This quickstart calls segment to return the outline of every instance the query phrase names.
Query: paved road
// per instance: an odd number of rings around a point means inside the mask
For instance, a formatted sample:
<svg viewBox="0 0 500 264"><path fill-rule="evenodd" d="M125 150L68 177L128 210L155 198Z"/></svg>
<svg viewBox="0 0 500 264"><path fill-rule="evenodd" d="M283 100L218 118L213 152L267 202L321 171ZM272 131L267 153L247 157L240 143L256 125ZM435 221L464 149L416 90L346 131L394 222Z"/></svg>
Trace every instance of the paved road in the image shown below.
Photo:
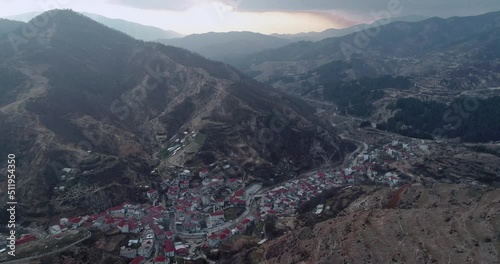
<svg viewBox="0 0 500 264"><path fill-rule="evenodd" d="M349 165L349 163L353 164L354 160L357 160L361 154L367 151L368 147L368 145L366 143L358 141L352 138L348 137L345 136L344 133L339 135L342 138L340 139L349 140L355 142L357 146L357 149L348 155L347 155L342 164L342 167L345 167Z"/></svg>

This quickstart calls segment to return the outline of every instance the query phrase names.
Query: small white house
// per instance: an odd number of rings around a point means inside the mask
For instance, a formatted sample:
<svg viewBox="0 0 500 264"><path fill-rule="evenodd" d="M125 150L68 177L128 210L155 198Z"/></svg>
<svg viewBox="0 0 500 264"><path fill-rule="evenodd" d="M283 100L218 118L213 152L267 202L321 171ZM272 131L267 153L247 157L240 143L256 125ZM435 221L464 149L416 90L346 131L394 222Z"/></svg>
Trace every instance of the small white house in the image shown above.
<svg viewBox="0 0 500 264"><path fill-rule="evenodd" d="M49 230L50 234L55 235L60 234L62 231L61 227L59 226L61 225L54 225L50 227Z"/></svg>

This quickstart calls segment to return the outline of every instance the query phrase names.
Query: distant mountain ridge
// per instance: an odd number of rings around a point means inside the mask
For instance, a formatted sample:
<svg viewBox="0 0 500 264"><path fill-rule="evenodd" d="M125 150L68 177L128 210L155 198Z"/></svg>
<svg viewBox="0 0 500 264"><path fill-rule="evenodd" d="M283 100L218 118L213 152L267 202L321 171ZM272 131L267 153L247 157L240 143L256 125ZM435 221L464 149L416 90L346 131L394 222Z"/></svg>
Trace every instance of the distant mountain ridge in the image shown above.
<svg viewBox="0 0 500 264"><path fill-rule="evenodd" d="M329 29L322 32L315 32L295 34L276 34L268 35L251 32L223 32L219 33L213 32L189 35L185 37L165 40L157 40L163 44L184 48L195 52L208 58L225 62L231 62L242 58L251 54L282 47L298 41L319 41L328 38L347 35L364 29L386 24L395 21L419 21L425 19L425 17L419 16L409 16L405 17L395 18L388 21L378 21L369 25L362 24L342 29Z"/></svg>
<svg viewBox="0 0 500 264"><path fill-rule="evenodd" d="M274 36L282 38L291 40L296 42L301 41L314 41L312 42L320 41L327 38L340 37L356 32L366 29L388 24L392 22L402 21L403 22L418 22L429 18L430 17L413 15L414 16L407 16L391 18L390 20L382 20L376 21L370 24L360 24L354 25L346 28L334 29L336 28L329 29L319 32L306 32L295 34L271 34Z"/></svg>
<svg viewBox="0 0 500 264"><path fill-rule="evenodd" d="M160 43L190 50L211 59L222 61L255 53L270 49L279 48L291 43L292 41L272 36L247 31L245 32L234 32L220 33L212 32L201 34L195 34L180 38L164 40L158 40Z"/></svg>
<svg viewBox="0 0 500 264"><path fill-rule="evenodd" d="M365 77L378 77L386 75L411 77L426 83L433 81L437 85L444 85L454 89L470 89L481 86L494 86L500 84L499 63L500 53L498 47L500 47L500 12L493 12L477 16L444 18L432 18L417 22L395 22L382 26L375 36L369 37L362 32L353 33L343 37L328 38L318 42L296 42L281 48L269 50L228 62L239 69L261 81L267 82L285 89L289 87L305 87L299 82L316 83L316 76L327 75L337 81L358 79ZM362 38L364 46L357 44Z"/></svg>
<svg viewBox="0 0 500 264"><path fill-rule="evenodd" d="M135 38L146 41L152 41L158 39L167 39L183 37L185 35L169 30L165 30L157 27L144 25L128 21L121 19L116 19L110 18L96 14L84 12L81 13L111 28L118 30ZM32 12L14 16L6 17L7 19L12 20L24 22L28 22L35 17L41 14L41 12Z"/></svg>

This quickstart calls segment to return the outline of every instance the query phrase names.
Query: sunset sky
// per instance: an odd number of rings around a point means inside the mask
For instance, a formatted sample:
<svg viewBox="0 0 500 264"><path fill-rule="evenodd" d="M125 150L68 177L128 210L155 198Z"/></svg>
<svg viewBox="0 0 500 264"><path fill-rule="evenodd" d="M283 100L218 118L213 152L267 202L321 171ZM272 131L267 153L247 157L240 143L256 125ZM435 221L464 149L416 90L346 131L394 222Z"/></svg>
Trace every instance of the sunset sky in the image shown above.
<svg viewBox="0 0 500 264"><path fill-rule="evenodd" d="M352 0L162 0L15 0L0 0L0 17L6 17L31 12L40 12L57 8L70 8L77 11L94 13L112 18L118 18L146 25L151 25L185 34L198 33L213 31L219 32L234 31L253 31L267 34L274 33L294 33L314 31L320 31L330 28L344 28L355 24L371 22L377 20L376 13L387 11L390 4L397 6L398 11L394 16L417 15L446 17L457 15L475 15L491 11L500 10L500 1L496 0Z"/></svg>

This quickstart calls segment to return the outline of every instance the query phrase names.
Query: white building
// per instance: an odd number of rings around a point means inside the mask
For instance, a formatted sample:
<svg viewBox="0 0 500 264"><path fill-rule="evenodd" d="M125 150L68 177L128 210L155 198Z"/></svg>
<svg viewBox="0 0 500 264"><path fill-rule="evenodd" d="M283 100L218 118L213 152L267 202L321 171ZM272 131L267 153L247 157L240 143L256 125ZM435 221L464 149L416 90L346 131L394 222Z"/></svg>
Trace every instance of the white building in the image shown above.
<svg viewBox="0 0 500 264"><path fill-rule="evenodd" d="M61 225L54 225L50 227L49 230L50 234L55 235L60 234L62 231L61 227L59 226Z"/></svg>

